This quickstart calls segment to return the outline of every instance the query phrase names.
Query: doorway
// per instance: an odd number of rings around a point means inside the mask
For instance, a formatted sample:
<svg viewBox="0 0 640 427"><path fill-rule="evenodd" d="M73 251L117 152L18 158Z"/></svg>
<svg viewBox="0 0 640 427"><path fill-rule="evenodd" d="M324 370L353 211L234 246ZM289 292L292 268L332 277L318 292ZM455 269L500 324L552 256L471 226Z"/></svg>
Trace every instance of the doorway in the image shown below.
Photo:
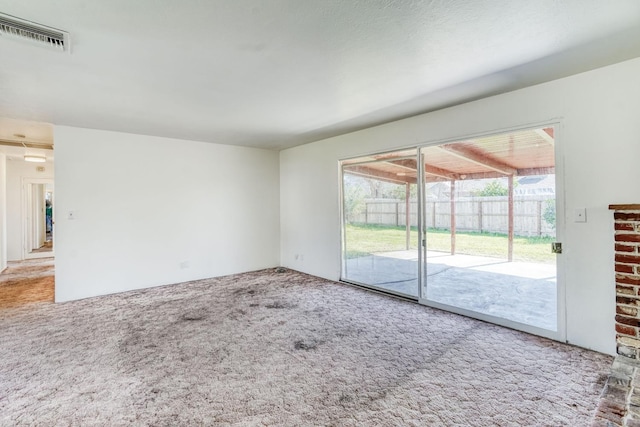
<svg viewBox="0 0 640 427"><path fill-rule="evenodd" d="M24 178L23 183L23 245L24 251L23 258L28 259L54 257L54 188L52 179Z"/></svg>
<svg viewBox="0 0 640 427"><path fill-rule="evenodd" d="M0 309L19 307L32 303L54 303L54 298L55 278L54 280L55 268L53 258L40 258L18 261L9 261L7 269L0 274Z"/></svg>
<svg viewBox="0 0 640 427"><path fill-rule="evenodd" d="M419 147L415 149L373 155L342 161L343 221L343 249L342 280L416 299L423 304L560 340L564 335L563 313L564 309L563 290L555 253L551 250L562 231L561 205L556 183L556 128L552 125Z"/></svg>

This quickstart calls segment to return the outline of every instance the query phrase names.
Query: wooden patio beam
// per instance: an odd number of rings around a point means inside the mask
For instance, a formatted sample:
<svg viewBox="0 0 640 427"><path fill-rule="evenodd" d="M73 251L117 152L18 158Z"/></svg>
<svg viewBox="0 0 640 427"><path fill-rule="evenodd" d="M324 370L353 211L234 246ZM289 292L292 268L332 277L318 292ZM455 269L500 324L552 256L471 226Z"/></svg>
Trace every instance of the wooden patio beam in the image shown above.
<svg viewBox="0 0 640 427"><path fill-rule="evenodd" d="M527 168L517 170L517 175L520 176L546 175L555 174L555 166L551 166L549 167Z"/></svg>
<svg viewBox="0 0 640 427"><path fill-rule="evenodd" d="M455 184L455 180L452 180L451 182L450 211L450 233L451 255L455 255L456 251L456 211L455 188L456 188Z"/></svg>
<svg viewBox="0 0 640 427"><path fill-rule="evenodd" d="M464 174L460 177L460 180L468 180L485 179L500 178L504 178L504 174L503 174L493 171L489 172L480 172L476 173ZM464 176L464 178L461 177Z"/></svg>
<svg viewBox="0 0 640 427"><path fill-rule="evenodd" d="M425 174L442 178L447 181L452 180L460 180L460 174L435 166L425 164ZM412 159L401 159L399 160L389 160L384 162L409 171L417 173L417 161Z"/></svg>
<svg viewBox="0 0 640 427"><path fill-rule="evenodd" d="M539 136L546 142L553 146L555 145L555 140L553 134L553 128L546 128L542 129L535 129L535 133Z"/></svg>
<svg viewBox="0 0 640 427"><path fill-rule="evenodd" d="M430 175L441 178L445 180L460 180L460 174L455 173L451 171L434 166L425 164L424 171L425 175Z"/></svg>
<svg viewBox="0 0 640 427"><path fill-rule="evenodd" d="M416 183L417 181L416 177L406 176L400 176L394 173L382 171L362 165L357 165L353 166L344 167L344 173L355 175L366 178L375 179L396 184Z"/></svg>
<svg viewBox="0 0 640 427"><path fill-rule="evenodd" d="M383 162L391 165L396 166L402 169L415 172L417 173L417 163L415 159L399 159L395 160L391 159L390 160L386 160Z"/></svg>
<svg viewBox="0 0 640 427"><path fill-rule="evenodd" d="M513 260L514 229L514 178L512 174L508 178L508 262L512 262Z"/></svg>
<svg viewBox="0 0 640 427"><path fill-rule="evenodd" d="M453 145L444 145L438 146L438 148L456 157L495 171L507 176L517 174L517 170L509 165L496 160L480 153L467 147L463 147L457 144Z"/></svg>
<svg viewBox="0 0 640 427"><path fill-rule="evenodd" d="M530 168L518 169L516 175L517 176L527 176L544 175L548 175L555 174L555 167L551 166L551 167ZM503 174L493 171L490 172L481 172L466 174L460 174L459 180L492 179L493 178L502 178L505 176ZM447 180L446 178L441 180Z"/></svg>

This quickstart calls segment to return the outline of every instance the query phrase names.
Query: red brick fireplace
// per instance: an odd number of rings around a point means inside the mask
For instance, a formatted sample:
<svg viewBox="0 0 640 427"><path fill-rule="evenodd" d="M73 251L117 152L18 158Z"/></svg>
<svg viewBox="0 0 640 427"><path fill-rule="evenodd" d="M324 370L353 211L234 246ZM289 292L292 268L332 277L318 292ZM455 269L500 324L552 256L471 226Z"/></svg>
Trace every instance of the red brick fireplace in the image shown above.
<svg viewBox="0 0 640 427"><path fill-rule="evenodd" d="M640 250L640 204L628 204L626 205L610 205L609 208L614 211L615 247L616 312L616 337L617 353L624 356L635 359L640 359Z"/></svg>

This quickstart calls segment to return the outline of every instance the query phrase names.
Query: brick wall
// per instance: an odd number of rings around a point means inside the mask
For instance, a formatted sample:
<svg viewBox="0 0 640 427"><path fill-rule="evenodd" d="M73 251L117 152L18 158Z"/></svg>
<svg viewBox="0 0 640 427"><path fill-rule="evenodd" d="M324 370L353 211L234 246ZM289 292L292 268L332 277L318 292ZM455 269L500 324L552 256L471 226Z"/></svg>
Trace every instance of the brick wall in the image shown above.
<svg viewBox="0 0 640 427"><path fill-rule="evenodd" d="M616 341L618 354L635 359L640 359L640 248L640 203L630 205L611 205L610 209L614 210L615 250L616 313Z"/></svg>

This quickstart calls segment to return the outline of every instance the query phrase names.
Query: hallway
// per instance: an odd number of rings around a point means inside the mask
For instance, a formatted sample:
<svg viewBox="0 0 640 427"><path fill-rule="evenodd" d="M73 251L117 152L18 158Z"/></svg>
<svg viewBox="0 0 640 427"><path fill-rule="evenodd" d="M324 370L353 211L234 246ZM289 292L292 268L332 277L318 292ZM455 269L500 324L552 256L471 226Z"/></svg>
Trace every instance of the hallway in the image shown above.
<svg viewBox="0 0 640 427"><path fill-rule="evenodd" d="M34 303L52 303L54 299L54 258L42 258L38 259L13 262L8 262L8 267L0 276L0 309L17 307L25 304Z"/></svg>

